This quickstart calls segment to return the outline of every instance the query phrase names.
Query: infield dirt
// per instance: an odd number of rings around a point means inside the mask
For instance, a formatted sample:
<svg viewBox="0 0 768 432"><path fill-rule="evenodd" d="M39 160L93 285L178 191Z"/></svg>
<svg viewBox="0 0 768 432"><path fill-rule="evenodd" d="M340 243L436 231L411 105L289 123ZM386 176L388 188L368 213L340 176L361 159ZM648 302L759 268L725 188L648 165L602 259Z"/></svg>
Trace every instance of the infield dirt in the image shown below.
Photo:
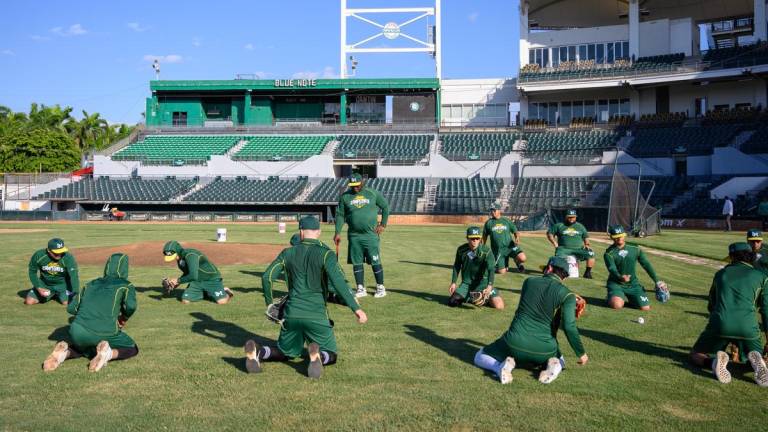
<svg viewBox="0 0 768 432"><path fill-rule="evenodd" d="M275 244L262 244L203 242L182 242L182 247L198 249L202 252L217 266L228 265L269 264L286 246ZM164 262L162 251L164 241L151 241L134 243L111 247L73 248L72 253L79 264L90 265L103 265L110 255L116 253L128 254L131 266L169 266L174 264Z"/></svg>

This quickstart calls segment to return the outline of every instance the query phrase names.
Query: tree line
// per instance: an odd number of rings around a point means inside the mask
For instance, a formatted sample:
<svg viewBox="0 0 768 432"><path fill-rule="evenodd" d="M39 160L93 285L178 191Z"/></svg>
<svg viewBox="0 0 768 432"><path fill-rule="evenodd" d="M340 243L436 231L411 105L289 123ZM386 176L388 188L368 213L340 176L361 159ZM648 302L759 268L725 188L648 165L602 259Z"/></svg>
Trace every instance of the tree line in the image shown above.
<svg viewBox="0 0 768 432"><path fill-rule="evenodd" d="M14 112L8 107L0 106L0 172L60 172L79 169L83 155L90 152L103 149L129 135L133 131L133 127L122 124L111 125L97 113L90 114L83 109L81 119L77 119L72 116L73 107L49 106L33 103L28 113Z"/></svg>

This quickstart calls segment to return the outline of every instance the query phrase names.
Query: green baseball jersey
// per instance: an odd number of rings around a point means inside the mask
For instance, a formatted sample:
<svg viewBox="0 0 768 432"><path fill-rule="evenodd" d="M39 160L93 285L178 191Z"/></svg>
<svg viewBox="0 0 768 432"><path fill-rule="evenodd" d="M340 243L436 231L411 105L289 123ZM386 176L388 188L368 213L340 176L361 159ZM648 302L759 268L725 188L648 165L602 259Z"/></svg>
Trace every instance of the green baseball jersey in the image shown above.
<svg viewBox="0 0 768 432"><path fill-rule="evenodd" d="M458 247L456 253L453 268L451 282L455 284L460 273L463 284L465 282L472 285L479 284L484 281L488 284L493 284L495 272L495 258L490 248L486 245L480 244L473 252L466 243Z"/></svg>
<svg viewBox="0 0 768 432"><path fill-rule="evenodd" d="M612 245L608 248L604 254L604 261L609 274L609 281L628 286L638 284L638 280L636 272L636 264L639 263L654 282L659 281L654 269L642 249L634 245L625 244L623 248ZM631 278L629 282L624 282L621 275L630 275Z"/></svg>
<svg viewBox="0 0 768 432"><path fill-rule="evenodd" d="M763 245L759 251L756 255L756 259L754 264L755 268L759 270L768 276L768 246Z"/></svg>
<svg viewBox="0 0 768 432"><path fill-rule="evenodd" d="M512 221L504 217L499 218L491 218L484 224L483 235L483 239L490 237L491 242L490 245L492 250L496 255L500 248L508 248L513 241L513 235L518 232L516 226Z"/></svg>
<svg viewBox="0 0 768 432"><path fill-rule="evenodd" d="M64 285L69 283L70 290L74 292L78 291L80 286L78 268L77 264L73 255L66 253L57 261L52 259L48 254L46 249L42 249L35 252L32 256L29 262L29 278L34 288L45 288Z"/></svg>
<svg viewBox="0 0 768 432"><path fill-rule="evenodd" d="M553 274L547 274L539 277L530 277L524 281L519 304L512 322L504 338L511 341L529 338L541 342L552 341L556 345L556 335L558 328L562 327L569 343L572 348L579 357L585 353L576 324L576 296L560 281L559 277Z"/></svg>
<svg viewBox="0 0 768 432"><path fill-rule="evenodd" d="M195 249L183 249L179 256L181 258L177 261L177 265L184 275L178 279L178 283L187 283L195 281L208 281L222 278L221 274L215 265L201 252Z"/></svg>
<svg viewBox="0 0 768 432"><path fill-rule="evenodd" d="M337 208L336 215L335 231L338 235L343 227L344 223L348 224L348 235L375 234L375 228L378 223L377 219L380 208L382 214L381 225L386 226L389 214L389 206L387 200L377 191L370 188L364 187L359 193L355 193L350 189L343 193L340 198Z"/></svg>
<svg viewBox="0 0 768 432"><path fill-rule="evenodd" d="M120 254L112 256L105 267L104 276L89 282L81 289L67 307L67 311L75 317L73 322L99 335L109 336L117 334L120 330L117 323L120 314L129 319L137 309L136 290L128 279L128 256Z"/></svg>
<svg viewBox="0 0 768 432"><path fill-rule="evenodd" d="M759 336L760 331L756 314L759 307L762 315L763 330L768 332L768 277L748 263L737 262L728 265L716 273L710 289L708 307L710 314L707 328L723 337L752 339Z"/></svg>
<svg viewBox="0 0 768 432"><path fill-rule="evenodd" d="M558 223L549 228L548 232L556 237L557 239L558 246L571 249L579 249L584 247L584 242L588 237L588 233L585 227L577 221L570 225L563 223Z"/></svg>
<svg viewBox="0 0 768 432"><path fill-rule="evenodd" d="M284 315L286 319L327 319L327 311L325 303L330 285L333 289L353 311L360 309L345 279L335 253L329 248L318 240L310 239L305 239L298 245L284 249L268 267L262 276L262 284L265 302L269 305L273 302L272 289L273 277L284 271L288 288L288 300L285 306L285 311Z"/></svg>

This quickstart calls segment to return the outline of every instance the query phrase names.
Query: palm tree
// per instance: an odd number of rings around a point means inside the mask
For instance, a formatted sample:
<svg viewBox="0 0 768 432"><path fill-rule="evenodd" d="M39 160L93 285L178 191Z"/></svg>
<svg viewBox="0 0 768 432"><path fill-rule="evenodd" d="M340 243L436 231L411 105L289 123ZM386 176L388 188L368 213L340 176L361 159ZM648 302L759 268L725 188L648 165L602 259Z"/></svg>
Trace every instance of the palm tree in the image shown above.
<svg viewBox="0 0 768 432"><path fill-rule="evenodd" d="M83 151L91 149L95 147L99 138L104 132L108 125L105 119L101 118L99 113L95 113L90 115L83 109L83 118L79 121L72 119L66 124L70 134L75 140L77 146Z"/></svg>

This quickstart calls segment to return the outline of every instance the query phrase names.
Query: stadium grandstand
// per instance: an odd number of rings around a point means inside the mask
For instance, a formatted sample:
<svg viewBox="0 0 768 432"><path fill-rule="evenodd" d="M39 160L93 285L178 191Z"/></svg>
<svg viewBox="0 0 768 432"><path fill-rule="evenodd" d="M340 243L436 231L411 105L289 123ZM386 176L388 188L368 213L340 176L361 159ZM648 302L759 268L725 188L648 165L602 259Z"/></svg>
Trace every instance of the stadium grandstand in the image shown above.
<svg viewBox="0 0 768 432"><path fill-rule="evenodd" d="M691 226L710 227L719 216L725 195L735 199L737 217L753 218L758 201L768 192L768 89L768 42L764 1L530 0L520 2L519 78L477 79L396 78L388 79L260 79L152 81L146 103L146 124L134 135L93 156L93 175L66 175L37 182L6 178L3 217L23 217L29 210L80 219L99 219L108 205L120 204L130 219L187 220L273 220L309 212L331 220L347 175L359 171L389 200L392 213L406 215L479 216L495 201L517 219L568 207L612 210L618 201L635 193L634 202L657 210L656 218L691 219ZM615 187L619 181L626 186L620 194Z"/></svg>

